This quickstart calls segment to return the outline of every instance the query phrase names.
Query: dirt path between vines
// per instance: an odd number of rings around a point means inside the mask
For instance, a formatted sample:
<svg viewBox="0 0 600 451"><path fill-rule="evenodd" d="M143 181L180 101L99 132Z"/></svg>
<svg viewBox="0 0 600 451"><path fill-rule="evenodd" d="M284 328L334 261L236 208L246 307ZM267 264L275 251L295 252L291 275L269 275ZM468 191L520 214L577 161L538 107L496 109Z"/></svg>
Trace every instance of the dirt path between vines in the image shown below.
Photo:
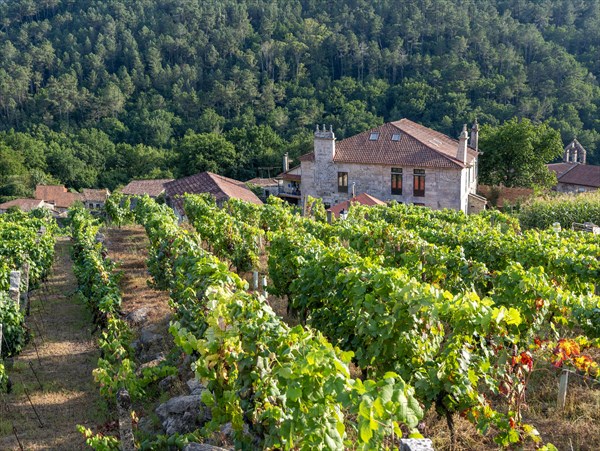
<svg viewBox="0 0 600 451"><path fill-rule="evenodd" d="M81 434L75 428L79 424L89 427L104 423L107 412L92 378L92 371L96 366L99 353L95 338L90 334L93 327L91 316L85 304L76 295L77 284L72 270L72 262L69 255L69 238L60 237L57 242L55 260L52 273L46 285L31 294L31 315L27 319L28 326L34 334L34 338L14 361L14 368L8 372L14 384L12 394L0 394L0 450L20 450L18 439L25 450L72 450L87 449ZM42 427L27 397L28 395L42 423Z"/></svg>
<svg viewBox="0 0 600 451"><path fill-rule="evenodd" d="M143 325L145 329L150 329L159 334L163 334L168 343L171 339L167 329L171 312L168 303L169 297L167 292L155 290L147 285L150 278L146 264L146 260L148 256L148 240L144 229L139 226L126 226L121 228L110 228L102 230L106 235L105 245L110 259L117 263L117 270L122 271L123 276L120 282L122 293L121 311L125 315L142 308L148 311Z"/></svg>

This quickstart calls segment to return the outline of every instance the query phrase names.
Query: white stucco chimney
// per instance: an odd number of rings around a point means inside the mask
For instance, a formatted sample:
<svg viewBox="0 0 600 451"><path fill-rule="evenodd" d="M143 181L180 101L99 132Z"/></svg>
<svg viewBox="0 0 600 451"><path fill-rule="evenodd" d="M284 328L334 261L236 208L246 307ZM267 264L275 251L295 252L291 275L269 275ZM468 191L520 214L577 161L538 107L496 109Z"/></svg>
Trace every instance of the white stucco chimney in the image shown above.
<svg viewBox="0 0 600 451"><path fill-rule="evenodd" d="M470 137L471 147L478 151L478 141L479 127L476 117L475 120L472 126L471 131L471 139Z"/></svg>
<svg viewBox="0 0 600 451"><path fill-rule="evenodd" d="M285 172L289 171L289 154L287 153L285 153L283 157L283 172Z"/></svg>
<svg viewBox="0 0 600 451"><path fill-rule="evenodd" d="M462 132L459 138L457 153L457 159L466 164L467 162L468 153L467 149L469 136L468 138L467 126L468 125L464 124Z"/></svg>
<svg viewBox="0 0 600 451"><path fill-rule="evenodd" d="M331 125L328 131L324 124L322 131L317 124L317 126L314 135L314 149L315 161L324 162L332 162L335 155L335 137Z"/></svg>

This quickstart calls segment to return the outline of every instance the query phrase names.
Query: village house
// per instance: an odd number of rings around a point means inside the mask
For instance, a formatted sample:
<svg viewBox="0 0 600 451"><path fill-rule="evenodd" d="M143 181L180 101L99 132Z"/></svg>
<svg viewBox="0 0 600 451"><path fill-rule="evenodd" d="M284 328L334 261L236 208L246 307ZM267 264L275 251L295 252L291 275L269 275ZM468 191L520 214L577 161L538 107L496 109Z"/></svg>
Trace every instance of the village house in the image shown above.
<svg viewBox="0 0 600 451"><path fill-rule="evenodd" d="M594 191L600 189L600 166L586 164L586 157L587 153L584 147L575 139L564 148L563 162L551 164L547 164L548 169L556 173L558 182L554 190L561 192L577 193L590 191Z"/></svg>
<svg viewBox="0 0 600 451"><path fill-rule="evenodd" d="M82 191L81 199L84 204L85 208L91 210L95 210L103 208L107 200L110 195L110 191L107 189L91 189L84 188Z"/></svg>
<svg viewBox="0 0 600 451"><path fill-rule="evenodd" d="M290 203L296 205L301 204L301 165L298 165L290 169L290 162L287 152L283 158L283 172L279 175L276 178L279 184L278 189L278 196Z"/></svg>
<svg viewBox="0 0 600 451"><path fill-rule="evenodd" d="M327 211L327 213L336 218L344 217L343 215L347 214L350 208L354 205L373 206L382 205L386 205L386 203L366 193L362 193L350 199L339 203L331 207Z"/></svg>
<svg viewBox="0 0 600 451"><path fill-rule="evenodd" d="M476 194L478 175L478 136L479 128L476 121L471 130L469 146L469 134L465 125L457 141L443 134L406 119L397 121L391 122L337 142L333 130L317 127L314 136L314 151L300 157L299 191L297 195L304 201L307 196L322 198L327 207L350 199L358 193L366 193L383 201L395 201L425 206L435 209L449 208L469 212L478 212L485 208L486 199Z"/></svg>
<svg viewBox="0 0 600 451"><path fill-rule="evenodd" d="M271 195L277 196L279 191L279 183L277 179L271 178L261 178L257 177L249 180L245 182L247 186L251 189L256 188L260 189L260 193L259 198L264 201Z"/></svg>
<svg viewBox="0 0 600 451"><path fill-rule="evenodd" d="M48 209L49 211L53 211L53 206L44 202L43 200L26 198L19 198L0 204L0 214L7 212L11 208L17 208L25 212L29 212L35 209L44 208Z"/></svg>
<svg viewBox="0 0 600 451"><path fill-rule="evenodd" d="M69 192L65 186L61 185L37 185L34 196L38 200L42 200L48 204L52 204L54 211L58 214L66 212L75 202L84 200L82 194Z"/></svg>
<svg viewBox="0 0 600 451"><path fill-rule="evenodd" d="M262 201L242 182L209 172L204 172L172 181L165 185L165 193L166 203L172 208L180 220L185 216L182 196L185 194L198 194L207 193L211 194L219 205L232 198L240 199L255 204L262 205Z"/></svg>
<svg viewBox="0 0 600 451"><path fill-rule="evenodd" d="M124 187L121 189L121 193L127 196L131 196L130 207L133 209L137 203L136 196L144 196L146 195L155 200L165 194L165 185L168 183L173 181L175 179L148 179L144 180L134 180L130 182Z"/></svg>

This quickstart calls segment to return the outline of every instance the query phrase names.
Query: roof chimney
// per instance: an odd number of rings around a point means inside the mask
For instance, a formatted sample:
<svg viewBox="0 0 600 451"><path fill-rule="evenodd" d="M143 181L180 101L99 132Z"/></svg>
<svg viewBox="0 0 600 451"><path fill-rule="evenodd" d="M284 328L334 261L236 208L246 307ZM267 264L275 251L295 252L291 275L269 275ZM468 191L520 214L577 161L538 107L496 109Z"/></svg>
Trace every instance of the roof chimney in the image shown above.
<svg viewBox="0 0 600 451"><path fill-rule="evenodd" d="M457 154L457 159L461 161L463 164L467 164L467 158L468 154L467 150L468 142L468 137L467 126L465 123L459 139Z"/></svg>
<svg viewBox="0 0 600 451"><path fill-rule="evenodd" d="M328 131L324 124L322 130L317 126L314 135L314 150L315 160L326 161L333 161L335 154L335 136L331 125Z"/></svg>
<svg viewBox="0 0 600 451"><path fill-rule="evenodd" d="M471 129L471 147L472 147L476 150L478 150L478 142L479 126L476 117L475 120Z"/></svg>
<svg viewBox="0 0 600 451"><path fill-rule="evenodd" d="M283 157L283 172L285 172L289 171L289 156L287 152L286 152Z"/></svg>

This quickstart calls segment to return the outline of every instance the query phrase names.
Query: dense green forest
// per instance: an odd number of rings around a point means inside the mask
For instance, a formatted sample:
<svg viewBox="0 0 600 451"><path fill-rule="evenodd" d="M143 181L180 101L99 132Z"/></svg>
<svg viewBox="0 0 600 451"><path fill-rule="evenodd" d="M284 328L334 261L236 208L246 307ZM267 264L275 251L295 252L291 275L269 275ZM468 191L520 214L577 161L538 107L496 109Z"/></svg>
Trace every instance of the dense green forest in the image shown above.
<svg viewBox="0 0 600 451"><path fill-rule="evenodd" d="M477 118L481 124L497 125L516 116L547 123L560 132L564 143L576 136L588 150L588 162L600 163L600 0L328 0L0 0L0 171L0 197L25 195L37 181L59 181L75 188L98 186L117 187L135 177L177 176L208 168L241 179L267 174L263 168L279 166L282 153L288 151L294 157L310 148L312 129L316 123L332 124L339 139L387 121L407 117L456 137L463 124Z"/></svg>

